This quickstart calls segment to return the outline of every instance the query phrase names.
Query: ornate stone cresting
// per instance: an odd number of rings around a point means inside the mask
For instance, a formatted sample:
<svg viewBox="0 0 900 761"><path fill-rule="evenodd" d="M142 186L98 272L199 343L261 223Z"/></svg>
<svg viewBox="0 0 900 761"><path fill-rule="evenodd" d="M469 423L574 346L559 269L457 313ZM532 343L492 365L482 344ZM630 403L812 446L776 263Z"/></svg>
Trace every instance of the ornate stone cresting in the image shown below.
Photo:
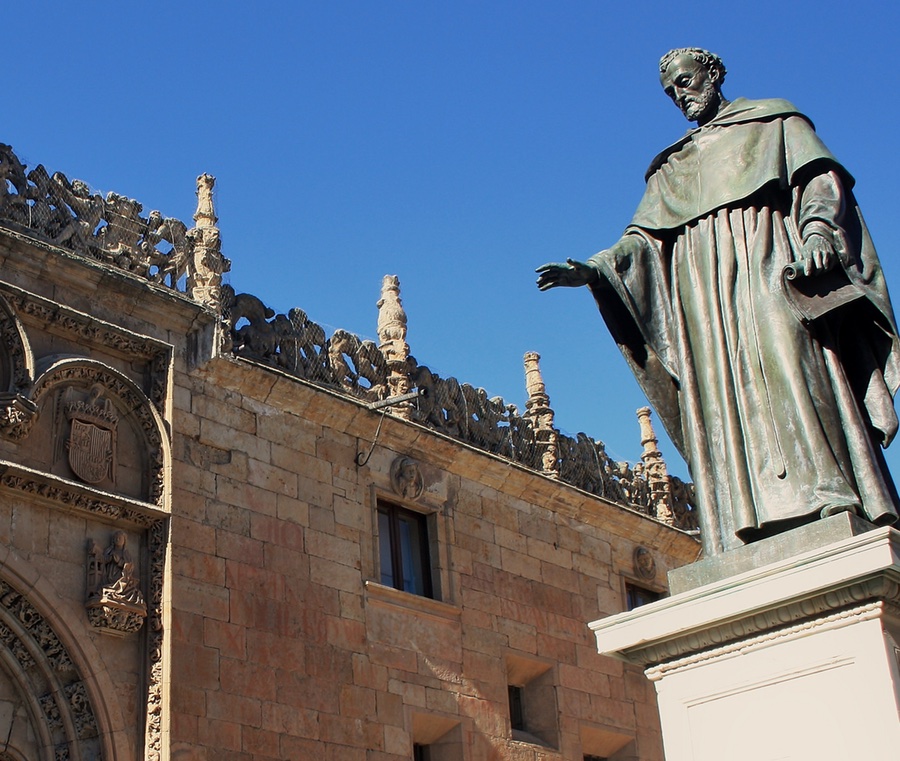
<svg viewBox="0 0 900 761"><path fill-rule="evenodd" d="M607 499L689 530L696 529L692 487L667 474L652 431L641 431L646 460L632 465L609 458L603 443L578 432L573 438L554 428L553 413L540 372L538 354L529 352L524 359L528 399L524 414L503 399L451 377L445 379L410 355L407 340L407 318L401 302L399 278L389 275L382 282L378 324L379 346L339 329L330 337L299 308L278 315L254 295L234 293L229 286L223 286L224 320L231 350L235 355L271 365L309 381L331 387L367 401L376 401L417 388L425 393L409 405L398 405L398 415Z"/></svg>
<svg viewBox="0 0 900 761"><path fill-rule="evenodd" d="M554 427L554 413L550 406L539 364L540 356L537 352L529 352L524 355L525 380L528 397L525 416L531 424L542 472L552 478L559 478L558 445L558 433Z"/></svg>
<svg viewBox="0 0 900 761"><path fill-rule="evenodd" d="M211 192L215 180L207 174L198 178L198 197L197 226L190 230L178 219L166 217L154 210L144 217L142 203L113 192L104 196L94 192L81 180L70 180L59 171L52 175L40 164L28 173L10 146L0 144L0 222L27 230L28 234L151 281L187 293L202 304L214 308L218 305L221 275L229 270L230 262L221 255Z"/></svg>
<svg viewBox="0 0 900 761"><path fill-rule="evenodd" d="M410 349L407 340L407 316L402 306L399 277L392 275L385 275L382 282L381 297L377 303L379 310L377 328L379 340L379 348L387 365L387 396L392 397L408 394L412 389L409 364ZM412 419L412 405L408 402L403 402L388 408L392 414L407 420Z"/></svg>
<svg viewBox="0 0 900 761"><path fill-rule="evenodd" d="M391 408L392 413L601 496L686 528L696 526L692 487L666 475L661 458L630 466L610 460L602 443L580 433L569 437L554 429L551 409L538 370L526 370L529 397L526 413L477 387L441 376L413 359L406 339L407 327L397 276L385 276L379 301L378 344L339 329L330 337L299 308L278 315L253 295L236 293L221 281L231 264L222 254L213 199L214 177L204 174L197 179L198 202L193 228L153 210L145 218L141 203L116 193L94 194L86 183L38 166L29 172L8 145L0 145L0 223L39 239L184 293L221 314L225 332L222 348L244 358L264 362L309 381L332 387L368 402L425 388L429 396ZM15 440L25 437L33 425L37 402L46 385L46 378L37 379L33 389L19 390L30 384L29 357L21 354L14 317L5 321L4 342L10 350L16 379L0 396L0 435ZM151 446L151 501L162 499L162 467L156 427L142 409L139 421ZM20 303L17 308L47 312L47 318L70 323L70 315L38 303ZM164 372L155 372L151 399L159 409L165 396ZM153 362L161 368L167 361L163 351L155 353ZM86 369L66 370L87 380ZM99 329L92 323L81 328L93 334ZM123 390L103 382L115 396Z"/></svg>
<svg viewBox="0 0 900 761"><path fill-rule="evenodd" d="M86 607L90 622L93 626L112 633L125 634L137 632L142 627L147 614L147 606L140 588L140 579L136 572L134 561L127 547L127 534L120 529L113 534L110 545L103 551L93 539L88 541L87 576L87 596Z"/></svg>

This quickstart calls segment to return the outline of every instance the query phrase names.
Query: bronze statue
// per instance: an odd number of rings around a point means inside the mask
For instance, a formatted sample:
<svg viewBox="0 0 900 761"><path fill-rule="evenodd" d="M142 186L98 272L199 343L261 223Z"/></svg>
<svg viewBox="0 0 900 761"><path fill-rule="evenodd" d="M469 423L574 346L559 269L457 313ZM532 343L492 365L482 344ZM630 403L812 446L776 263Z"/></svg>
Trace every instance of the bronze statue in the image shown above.
<svg viewBox="0 0 900 761"><path fill-rule="evenodd" d="M851 191L854 180L817 137L810 121L785 100L726 100L721 90L727 70L718 56L699 48L673 50L660 60L660 81L667 95L697 127L658 155L647 170L647 189L633 219L618 242L584 262L550 263L538 268L538 288L588 285L607 325L671 437L687 461L695 484L705 554L716 554L819 518L847 510L881 526L897 520L897 493L879 448L888 446L899 426L892 399L900 382L897 328L878 259Z"/></svg>

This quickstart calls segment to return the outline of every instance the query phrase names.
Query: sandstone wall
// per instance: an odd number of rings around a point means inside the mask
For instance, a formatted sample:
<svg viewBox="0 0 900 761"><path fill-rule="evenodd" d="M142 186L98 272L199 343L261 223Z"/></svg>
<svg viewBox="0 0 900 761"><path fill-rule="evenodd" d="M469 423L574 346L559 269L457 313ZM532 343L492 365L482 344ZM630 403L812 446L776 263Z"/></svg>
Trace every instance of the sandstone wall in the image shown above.
<svg viewBox="0 0 900 761"><path fill-rule="evenodd" d="M656 711L650 683L639 672L598 655L585 622L624 609L625 579L661 590L666 570L696 557L697 542L674 529L404 421L387 416L368 464L359 468L355 459L370 446L382 415L343 397L247 363L222 358L191 374L175 373L172 522L172 748L206 752L197 758L252 760L317 757L382 761L411 758L413 742L429 743L441 737L466 749L458 758L581 758L581 754L603 755L625 743L622 758L661 759ZM437 599L431 600L379 584L376 503L380 499L429 514ZM552 687L536 697L550 716L549 747L511 740L507 685L518 670L527 679L534 671ZM418 462L425 488L417 500L400 497L391 485L391 464L402 455ZM636 577L634 550L648 547L656 565L653 579Z"/></svg>
<svg viewBox="0 0 900 761"><path fill-rule="evenodd" d="M553 451L563 440L541 421L551 413L532 358L527 419L544 451L531 465L414 417L371 410L369 395L299 376L300 353L294 367L235 353L235 337L261 338L284 322L263 309L250 333L221 311L220 278L228 262L219 256L210 178L201 177L196 228L190 230L113 193L105 199L40 167L28 173L6 146L0 146L6 193L0 193L0 493L0 755L56 761L267 761L310 758L377 761L410 759L416 745L428 747L430 761L501 759L662 759L652 687L638 671L598 656L586 622L625 609L627 584L643 594L663 593L666 570L696 558L696 538L640 511L569 485ZM381 584L386 543L378 509L425 537L433 593L429 598ZM399 313L382 311L389 391L405 391ZM646 420L641 433L648 465L661 464ZM329 368L345 367L342 351L328 343Z"/></svg>

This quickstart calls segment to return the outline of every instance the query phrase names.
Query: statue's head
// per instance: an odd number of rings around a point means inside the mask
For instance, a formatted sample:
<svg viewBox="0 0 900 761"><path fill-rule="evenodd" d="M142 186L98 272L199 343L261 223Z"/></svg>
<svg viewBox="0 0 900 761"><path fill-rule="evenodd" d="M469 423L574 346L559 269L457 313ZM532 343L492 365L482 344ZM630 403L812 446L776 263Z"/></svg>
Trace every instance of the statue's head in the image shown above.
<svg viewBox="0 0 900 761"><path fill-rule="evenodd" d="M701 126L710 120L718 111L724 101L720 90L726 74L725 65L717 54L698 48L680 48L672 50L662 57L659 64L661 84L667 94L680 109L688 120L697 122Z"/></svg>

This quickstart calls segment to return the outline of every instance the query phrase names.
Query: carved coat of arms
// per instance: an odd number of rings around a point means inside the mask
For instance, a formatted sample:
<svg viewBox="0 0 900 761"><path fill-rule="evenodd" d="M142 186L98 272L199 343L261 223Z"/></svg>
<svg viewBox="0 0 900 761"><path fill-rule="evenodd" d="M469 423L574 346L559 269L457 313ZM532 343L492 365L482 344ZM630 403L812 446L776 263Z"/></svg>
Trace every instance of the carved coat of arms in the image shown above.
<svg viewBox="0 0 900 761"><path fill-rule="evenodd" d="M104 388L95 385L87 400L68 401L65 405L65 414L71 425L70 435L67 442L68 458L71 469L78 478L89 484L96 484L108 479L114 480L115 468L117 416L110 401L100 399Z"/></svg>

